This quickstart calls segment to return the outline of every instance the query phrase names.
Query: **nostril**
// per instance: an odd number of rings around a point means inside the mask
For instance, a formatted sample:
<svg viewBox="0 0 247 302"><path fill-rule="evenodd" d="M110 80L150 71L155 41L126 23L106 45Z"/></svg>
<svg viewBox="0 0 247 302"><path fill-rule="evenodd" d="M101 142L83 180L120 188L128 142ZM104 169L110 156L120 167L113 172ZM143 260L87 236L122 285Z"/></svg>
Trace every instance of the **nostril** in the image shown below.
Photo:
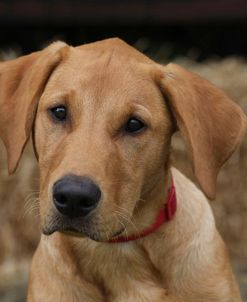
<svg viewBox="0 0 247 302"><path fill-rule="evenodd" d="M65 195L64 194L60 194L56 193L58 194L54 194L54 197L55 201L61 205L64 205L64 207L67 203L67 199Z"/></svg>
<svg viewBox="0 0 247 302"><path fill-rule="evenodd" d="M84 198L79 201L79 204L80 208L89 208L93 206L94 206L95 202L94 200L86 197Z"/></svg>
<svg viewBox="0 0 247 302"><path fill-rule="evenodd" d="M67 196L65 194L59 193L55 193L53 197L53 202L55 206L60 213L64 215L71 216L73 216L73 209L72 205L69 200Z"/></svg>

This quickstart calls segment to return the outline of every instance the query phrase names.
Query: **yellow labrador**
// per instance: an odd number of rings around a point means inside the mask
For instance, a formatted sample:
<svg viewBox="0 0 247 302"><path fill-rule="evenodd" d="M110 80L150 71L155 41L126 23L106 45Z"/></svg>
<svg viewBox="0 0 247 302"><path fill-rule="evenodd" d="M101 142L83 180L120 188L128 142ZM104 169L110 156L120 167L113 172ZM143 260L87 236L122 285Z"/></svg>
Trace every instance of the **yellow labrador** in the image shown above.
<svg viewBox="0 0 247 302"><path fill-rule="evenodd" d="M119 39L110 39L77 47L71 47L61 42L54 43L42 51L0 64L0 135L7 149L9 172L14 172L30 134L33 128L34 149L38 159L40 171L40 212L42 236L32 263L28 296L28 302L80 301L85 302L214 302L240 302L241 298L229 262L225 246L216 229L213 216L205 195L211 199L215 196L216 178L220 168L241 142L246 126L246 117L240 108L215 86L198 76L174 64L162 66L154 62ZM171 135L177 130L181 131L191 155L195 175L204 194L182 174L169 165Z"/></svg>

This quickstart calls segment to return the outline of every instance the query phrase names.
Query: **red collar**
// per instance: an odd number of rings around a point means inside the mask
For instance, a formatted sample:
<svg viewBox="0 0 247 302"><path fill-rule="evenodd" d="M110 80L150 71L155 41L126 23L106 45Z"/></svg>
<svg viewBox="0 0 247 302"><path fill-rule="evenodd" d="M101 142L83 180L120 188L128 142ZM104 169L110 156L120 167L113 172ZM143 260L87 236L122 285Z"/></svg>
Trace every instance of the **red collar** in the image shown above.
<svg viewBox="0 0 247 302"><path fill-rule="evenodd" d="M136 240L149 235L150 234L156 231L164 222L172 220L176 212L177 206L176 192L173 180L172 178L171 185L165 206L159 212L154 223L149 227L143 230L140 234L136 234L126 237L122 236L109 240L108 243L115 243L126 242Z"/></svg>

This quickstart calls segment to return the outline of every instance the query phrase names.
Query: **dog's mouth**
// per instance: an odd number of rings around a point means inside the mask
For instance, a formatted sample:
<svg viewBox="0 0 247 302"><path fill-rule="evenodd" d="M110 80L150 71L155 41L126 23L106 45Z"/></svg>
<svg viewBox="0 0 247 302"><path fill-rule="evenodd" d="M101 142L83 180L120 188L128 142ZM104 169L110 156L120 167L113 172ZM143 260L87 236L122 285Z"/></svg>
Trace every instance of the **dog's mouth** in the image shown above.
<svg viewBox="0 0 247 302"><path fill-rule="evenodd" d="M112 236L113 237L109 239L113 239L121 235L125 230L125 228L121 228L119 231L115 232Z"/></svg>
<svg viewBox="0 0 247 302"><path fill-rule="evenodd" d="M104 229L102 226L98 226L95 224L91 223L79 223L76 221L70 220L72 221L67 222L50 223L51 224L45 226L42 230L43 234L48 236L51 235L56 232L59 232L69 236L76 237L84 238L87 237L95 241L102 242L108 241L117 237L122 234L125 230L124 226L120 229L114 232L110 235L109 233L105 234Z"/></svg>
<svg viewBox="0 0 247 302"><path fill-rule="evenodd" d="M44 227L42 231L44 235L48 235L47 236L51 235L56 232L59 232L69 236L78 237L88 237L92 239L97 238L96 234L93 232L89 232L91 231L84 227L79 228L72 226L61 225L57 224L58 225L53 225L48 227Z"/></svg>
<svg viewBox="0 0 247 302"><path fill-rule="evenodd" d="M48 236L51 235L56 232L60 232L66 234L75 235L79 236L77 235L83 236L83 232L82 231L77 229L73 227L67 226L55 225L54 225L47 227L47 226L42 229L42 232L43 234Z"/></svg>
<svg viewBox="0 0 247 302"><path fill-rule="evenodd" d="M58 232L60 232L66 235L76 237L85 237L86 235L79 231L73 228L67 228L63 230L58 230Z"/></svg>

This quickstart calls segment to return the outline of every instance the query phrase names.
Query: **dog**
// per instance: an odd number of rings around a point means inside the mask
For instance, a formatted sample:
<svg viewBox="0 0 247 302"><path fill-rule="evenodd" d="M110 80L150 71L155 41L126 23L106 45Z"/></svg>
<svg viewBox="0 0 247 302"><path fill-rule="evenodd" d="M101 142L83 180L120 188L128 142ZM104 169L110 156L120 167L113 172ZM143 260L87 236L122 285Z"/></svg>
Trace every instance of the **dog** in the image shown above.
<svg viewBox="0 0 247 302"><path fill-rule="evenodd" d="M214 218L207 199L214 199L217 175L221 167L239 145L246 129L246 117L242 110L219 89L204 79L174 64L163 66L156 63L118 38L113 38L73 48L62 42L56 42L41 51L9 61L0 63L0 136L7 150L9 174L15 171L26 143L32 133L34 150L38 161L40 173L40 221L42 236L31 265L28 295L28 302L54 301L109 302L237 302L241 301L240 293L230 266L226 248L216 228ZM201 190L170 164L171 137L179 129L191 156L194 173Z"/></svg>

